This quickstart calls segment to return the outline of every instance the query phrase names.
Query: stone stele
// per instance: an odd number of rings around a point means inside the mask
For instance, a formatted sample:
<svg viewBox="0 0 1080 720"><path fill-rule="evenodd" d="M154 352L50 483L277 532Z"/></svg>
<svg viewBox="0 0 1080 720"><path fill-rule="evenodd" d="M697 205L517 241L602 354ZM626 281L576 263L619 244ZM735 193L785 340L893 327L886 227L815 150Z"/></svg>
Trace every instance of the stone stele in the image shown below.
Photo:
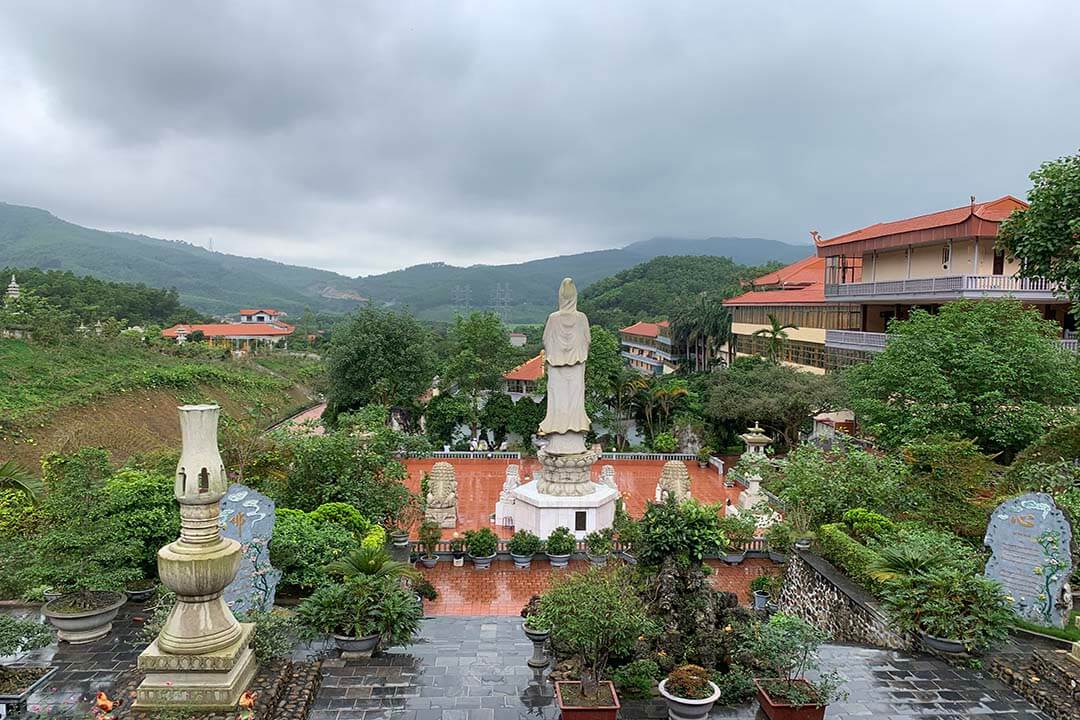
<svg viewBox="0 0 1080 720"><path fill-rule="evenodd" d="M1061 628L1068 613L1064 597L1065 587L1072 572L1071 545L1072 532L1069 523L1050 495L1042 493L1030 493L1013 498L999 505L992 513L983 543L993 551L985 570L985 576L999 582L1015 613L1022 618L1039 624Z"/></svg>
<svg viewBox="0 0 1080 720"><path fill-rule="evenodd" d="M224 591L225 602L234 614L243 614L255 611L268 611L273 607L277 585L281 577L281 571L274 568L270 562L269 543L272 537L275 521L275 503L269 497L243 485L235 484L230 486L223 499L220 520L223 537L237 541L241 547L241 560L239 569L235 578Z"/></svg>
<svg viewBox="0 0 1080 720"><path fill-rule="evenodd" d="M217 444L218 405L192 405L179 408L183 446L174 481L174 493L180 505L181 524L180 539L158 550L158 571L163 584L176 593L177 601L157 638L139 655L138 667L146 676L137 689L134 707L141 709L181 708L198 711L232 710L256 672L256 662L250 644L255 625L239 623L223 599L223 591L235 578L242 556L239 542L220 536L220 502L228 486Z"/></svg>
<svg viewBox="0 0 1080 720"><path fill-rule="evenodd" d="M455 469L449 462L439 461L434 464L429 480L429 491L426 500L425 520L437 522L441 528L455 528L457 523L457 483Z"/></svg>
<svg viewBox="0 0 1080 720"><path fill-rule="evenodd" d="M688 468L683 461L673 460L665 463L662 469L660 478L656 488L655 497L656 502L662 502L672 497L676 502L682 502L690 498L690 478Z"/></svg>

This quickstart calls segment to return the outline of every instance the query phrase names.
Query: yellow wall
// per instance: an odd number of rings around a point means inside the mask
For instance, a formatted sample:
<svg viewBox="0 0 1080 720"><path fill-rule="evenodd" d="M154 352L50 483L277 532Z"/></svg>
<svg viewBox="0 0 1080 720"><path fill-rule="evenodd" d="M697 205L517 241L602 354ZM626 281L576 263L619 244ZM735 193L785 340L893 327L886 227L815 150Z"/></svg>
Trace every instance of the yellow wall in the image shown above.
<svg viewBox="0 0 1080 720"><path fill-rule="evenodd" d="M797 364L785 361L782 361L781 364L803 372L822 375L826 374L826 369L810 366ZM743 353L736 352L736 357L756 357L758 356L753 356Z"/></svg>
<svg viewBox="0 0 1080 720"><path fill-rule="evenodd" d="M789 339L820 344L824 345L825 341L826 330L817 328L799 328L785 330ZM732 332L735 334L746 335L752 335L755 331L769 328L771 326L745 323L732 323Z"/></svg>
<svg viewBox="0 0 1080 720"><path fill-rule="evenodd" d="M909 275L907 258L905 249L863 254L863 281L868 282L964 275L992 275L994 242L988 239L984 239L979 242L977 266L975 262L975 242L971 240L954 241L948 269L942 267L942 253L946 242L913 247ZM1016 259L1006 256L1003 275L1010 276L1019 272L1019 264Z"/></svg>

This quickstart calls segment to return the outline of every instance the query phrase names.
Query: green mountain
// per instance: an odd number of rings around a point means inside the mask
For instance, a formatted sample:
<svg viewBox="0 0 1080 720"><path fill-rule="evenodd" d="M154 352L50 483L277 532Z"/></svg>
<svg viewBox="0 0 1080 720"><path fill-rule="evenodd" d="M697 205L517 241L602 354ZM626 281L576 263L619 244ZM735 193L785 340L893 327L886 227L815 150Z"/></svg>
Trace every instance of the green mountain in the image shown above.
<svg viewBox="0 0 1080 720"><path fill-rule="evenodd" d="M299 315L305 307L326 311L348 311L362 299L355 291L355 281L337 273L257 259L212 252L187 243L125 233L94 230L64 221L43 210L0 203L0 266L35 267L45 270L63 270L113 281L141 283L152 287L176 288L183 303L204 312L216 314L235 313L240 307L269 306Z"/></svg>
<svg viewBox="0 0 1080 720"><path fill-rule="evenodd" d="M704 291L714 297L727 298L741 292L740 283L770 272L779 267L779 263L751 266L738 264L727 257L705 256L659 256L590 285L580 295L579 308L589 316L590 322L615 330L641 320L657 321L672 318L678 309L692 302Z"/></svg>

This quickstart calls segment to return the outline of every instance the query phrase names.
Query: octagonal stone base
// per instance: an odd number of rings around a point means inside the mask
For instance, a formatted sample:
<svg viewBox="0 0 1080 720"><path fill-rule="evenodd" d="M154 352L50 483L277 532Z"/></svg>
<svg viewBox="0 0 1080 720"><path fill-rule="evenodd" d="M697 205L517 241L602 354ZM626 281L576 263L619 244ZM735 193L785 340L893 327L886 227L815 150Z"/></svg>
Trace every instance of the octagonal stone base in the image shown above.
<svg viewBox="0 0 1080 720"><path fill-rule="evenodd" d="M537 481L532 481L518 487L511 491L514 501L512 509L514 528L528 530L543 538L547 538L555 528L562 526L571 529L577 538L581 539L590 532L609 527L613 524L616 502L620 493L608 486L587 482L588 494L569 496L550 495L540 492ZM578 512L585 513L585 530L575 530Z"/></svg>
<svg viewBox="0 0 1080 720"><path fill-rule="evenodd" d="M202 655L179 655L165 653L160 649L156 640L141 653L138 660L138 668L147 674L137 689L134 708L143 709L179 708L204 711L231 710L235 709L241 695L251 682L256 672L257 666L253 652L249 646L254 629L254 623L241 623L241 637L230 646L218 652Z"/></svg>
<svg viewBox="0 0 1080 720"><path fill-rule="evenodd" d="M594 493L595 484L591 482L591 467L599 458L599 454L591 450L576 454L564 455L553 454L546 449L540 449L536 457L542 468L538 473L536 482L539 493L552 496L584 496Z"/></svg>

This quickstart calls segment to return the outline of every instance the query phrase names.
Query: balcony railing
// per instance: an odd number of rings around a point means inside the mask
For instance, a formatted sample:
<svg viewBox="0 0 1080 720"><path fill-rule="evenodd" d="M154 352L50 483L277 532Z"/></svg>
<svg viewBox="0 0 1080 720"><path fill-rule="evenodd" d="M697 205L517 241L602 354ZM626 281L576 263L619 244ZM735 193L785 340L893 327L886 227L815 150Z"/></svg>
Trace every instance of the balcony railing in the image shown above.
<svg viewBox="0 0 1080 720"><path fill-rule="evenodd" d="M626 351L623 351L619 354L628 359L644 362L651 365L662 366L663 362L661 359L647 355L643 353L634 353Z"/></svg>
<svg viewBox="0 0 1080 720"><path fill-rule="evenodd" d="M883 351L892 336L884 333L838 330L826 330L826 347L842 349L857 350L868 352L878 352ZM1060 342L1065 349L1076 351L1080 351L1080 340L1076 339L1063 338Z"/></svg>
<svg viewBox="0 0 1080 720"><path fill-rule="evenodd" d="M655 354L664 359L674 362L675 358L670 354L669 350L670 346L666 349L660 346L653 346L626 340L625 339L620 342L624 348L635 348L647 352Z"/></svg>
<svg viewBox="0 0 1080 720"><path fill-rule="evenodd" d="M1024 299L1054 300L1060 297L1054 284L1045 280L999 275L958 275L940 277L837 284L825 284L825 294L827 298L848 300L861 299L917 300L924 299L947 299L1013 296Z"/></svg>

